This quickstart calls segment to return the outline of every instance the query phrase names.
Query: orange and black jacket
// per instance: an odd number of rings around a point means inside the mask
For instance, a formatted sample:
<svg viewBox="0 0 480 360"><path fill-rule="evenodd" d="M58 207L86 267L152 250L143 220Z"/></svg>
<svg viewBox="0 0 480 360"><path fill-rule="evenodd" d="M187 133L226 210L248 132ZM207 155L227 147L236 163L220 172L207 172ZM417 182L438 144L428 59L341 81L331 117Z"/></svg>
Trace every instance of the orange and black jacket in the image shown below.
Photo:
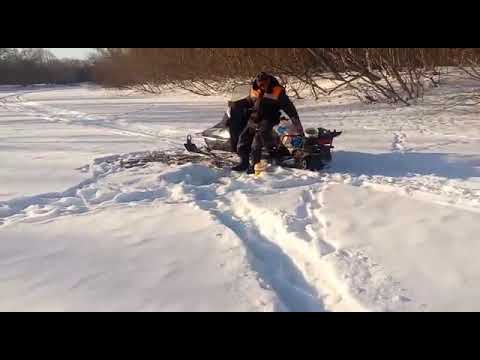
<svg viewBox="0 0 480 360"><path fill-rule="evenodd" d="M275 78L271 76L270 84L263 97L260 96L260 92L255 82L253 82L248 99L254 109L258 114L258 119L265 119L273 123L278 123L280 118L280 110L283 110L292 120L295 125L300 125L297 111L294 105L291 101L286 93L285 88L281 86Z"/></svg>

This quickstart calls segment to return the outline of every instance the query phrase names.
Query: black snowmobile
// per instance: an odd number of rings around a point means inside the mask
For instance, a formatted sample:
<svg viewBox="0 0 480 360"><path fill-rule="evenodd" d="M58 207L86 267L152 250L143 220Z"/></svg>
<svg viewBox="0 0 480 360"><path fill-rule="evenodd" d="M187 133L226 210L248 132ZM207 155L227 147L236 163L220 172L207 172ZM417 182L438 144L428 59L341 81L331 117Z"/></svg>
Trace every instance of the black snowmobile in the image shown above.
<svg viewBox="0 0 480 360"><path fill-rule="evenodd" d="M310 170L322 170L332 159L333 139L343 133L335 130L331 131L323 128L307 128L305 131L305 136L298 135L294 133L289 133L288 129L289 117L284 113L281 118L280 124L274 127L273 134L276 150L273 155L265 151L261 156L271 163L280 166ZM218 157L226 153L235 153L231 147L229 126L230 122L230 108L229 106L221 121L212 127L200 133L207 147L199 148L192 142L191 134L187 136L187 141L184 146L189 152L205 154ZM236 87L233 93L232 101L245 97L249 90L247 86Z"/></svg>

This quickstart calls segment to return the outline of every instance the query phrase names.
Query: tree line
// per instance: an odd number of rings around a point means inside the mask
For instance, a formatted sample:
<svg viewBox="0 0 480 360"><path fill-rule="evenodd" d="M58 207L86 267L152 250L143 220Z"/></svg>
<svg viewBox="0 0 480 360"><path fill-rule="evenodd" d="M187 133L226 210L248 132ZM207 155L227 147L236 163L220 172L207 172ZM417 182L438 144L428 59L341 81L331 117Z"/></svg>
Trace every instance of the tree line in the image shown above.
<svg viewBox="0 0 480 360"><path fill-rule="evenodd" d="M86 61L73 59L58 59L48 50L41 48L25 48L21 49L15 48L0 48L0 84L5 85L56 84L64 84L85 82L93 80L92 73L92 65L90 61Z"/></svg>
<svg viewBox="0 0 480 360"><path fill-rule="evenodd" d="M473 78L480 79L479 66L480 50L473 48L104 48L98 49L93 64L92 77L99 83L107 87L130 88L157 94L167 88L182 88L201 95L209 95L224 91L239 83L243 83L260 71L271 71L299 98L306 92L316 98L323 95L329 95L346 88L352 90L362 100L367 102L384 101L409 103L414 100L422 97L426 88L439 85L443 68L453 66L457 67Z"/></svg>
<svg viewBox="0 0 480 360"><path fill-rule="evenodd" d="M348 88L364 102L388 101L408 104L424 95L426 88L440 86L442 73L446 67L455 67L471 78L480 81L480 49L476 48L99 48L86 60L58 59L46 49L32 49L0 48L0 84L23 84L44 83L63 84L93 81L105 87L133 89L156 94L168 89L176 88L184 89L200 95L212 95L231 90L235 85L247 83L259 71L268 71L277 76L290 93L296 97L311 96L317 99Z"/></svg>

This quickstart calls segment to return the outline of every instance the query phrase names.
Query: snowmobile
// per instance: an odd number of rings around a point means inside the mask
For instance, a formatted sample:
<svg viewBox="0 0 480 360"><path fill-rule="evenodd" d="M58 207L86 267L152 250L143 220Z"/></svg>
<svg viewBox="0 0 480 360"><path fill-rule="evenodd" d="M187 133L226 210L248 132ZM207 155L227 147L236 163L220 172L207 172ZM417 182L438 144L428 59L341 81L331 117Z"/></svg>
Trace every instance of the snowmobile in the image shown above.
<svg viewBox="0 0 480 360"><path fill-rule="evenodd" d="M296 168L313 171L322 169L332 161L333 139L342 134L342 132L334 130L333 131L322 128L307 128L304 135L297 134L292 130L292 123L286 114L282 110L282 115L279 124L274 127L273 131L274 147L275 151L271 152L263 151L262 157L272 164L284 167ZM235 152L231 147L229 126L230 122L230 107L229 105L220 122L200 133L205 143L205 147L199 148L193 143L191 134L187 136L187 141L185 145L186 150L190 152L211 155L216 157ZM231 102L246 97L249 91L249 86L241 86L234 89Z"/></svg>

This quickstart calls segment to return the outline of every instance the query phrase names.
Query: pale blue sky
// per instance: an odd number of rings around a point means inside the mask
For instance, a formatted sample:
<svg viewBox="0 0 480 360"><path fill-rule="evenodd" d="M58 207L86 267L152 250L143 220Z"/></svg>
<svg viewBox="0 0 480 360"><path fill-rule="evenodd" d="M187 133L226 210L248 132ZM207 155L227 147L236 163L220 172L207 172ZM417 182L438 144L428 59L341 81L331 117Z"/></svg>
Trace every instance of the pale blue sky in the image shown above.
<svg viewBox="0 0 480 360"><path fill-rule="evenodd" d="M93 48L46 48L49 50L58 58L70 58L85 59L91 51L92 52L93 52Z"/></svg>

